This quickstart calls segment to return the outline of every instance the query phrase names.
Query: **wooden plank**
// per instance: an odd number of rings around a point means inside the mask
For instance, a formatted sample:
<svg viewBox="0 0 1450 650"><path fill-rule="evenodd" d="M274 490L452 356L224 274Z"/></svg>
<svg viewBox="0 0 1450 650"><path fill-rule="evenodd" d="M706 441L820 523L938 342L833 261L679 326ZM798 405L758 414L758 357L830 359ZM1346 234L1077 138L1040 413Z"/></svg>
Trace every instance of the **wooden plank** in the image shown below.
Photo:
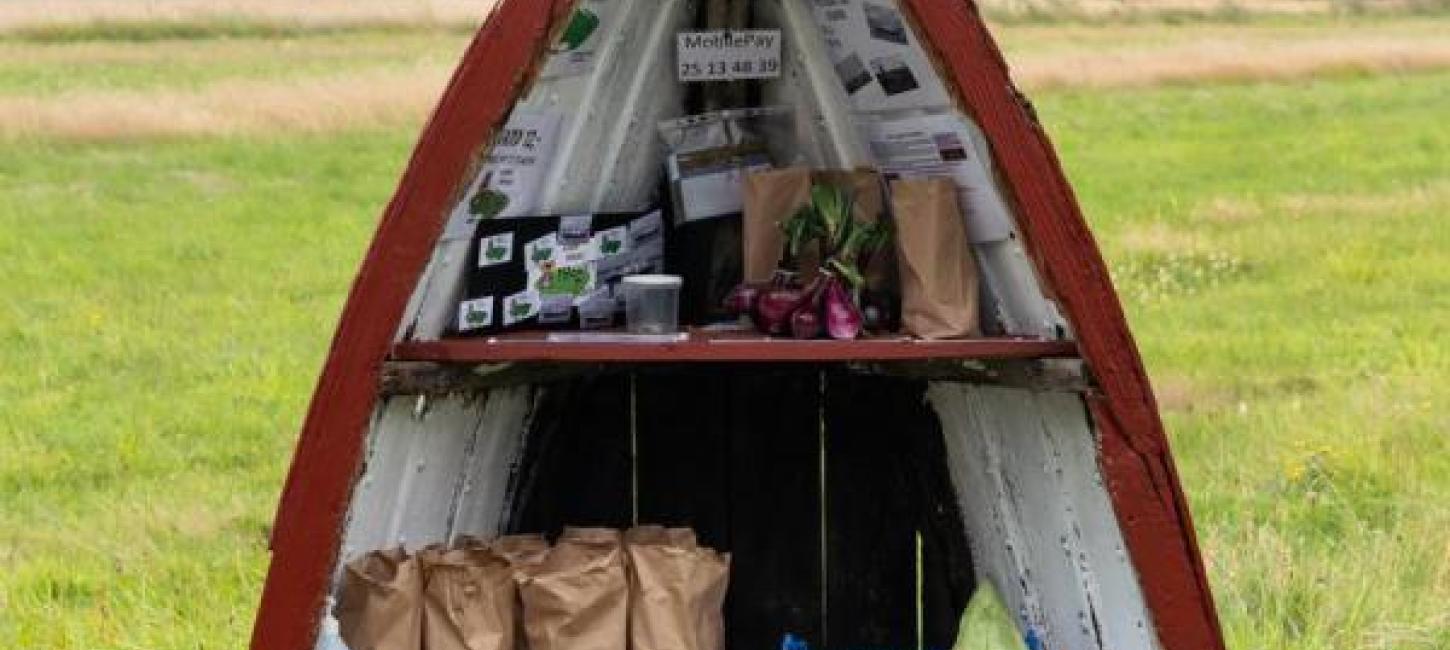
<svg viewBox="0 0 1450 650"><path fill-rule="evenodd" d="M880 361L938 359L1062 358L1075 356L1077 347L1070 341L1051 341L1033 338L999 338L926 341L899 337L858 339L851 341L774 339L752 334L692 332L687 340L676 342L573 342L547 341L544 333L535 332L487 338L404 342L394 346L392 359L402 361L493 363L515 361L660 363L665 362L763 362Z"/></svg>
<svg viewBox="0 0 1450 650"><path fill-rule="evenodd" d="M271 544L273 553L250 643L254 650L303 650L312 646L340 545L341 530L353 482L359 471L366 429L375 404L378 373L466 168L490 132L505 118L534 61L545 51L550 26L570 8L568 0L509 0L501 3L475 37L424 132L397 191L386 210L348 298L308 412L278 508Z"/></svg>
<svg viewBox="0 0 1450 650"><path fill-rule="evenodd" d="M502 525L511 465L519 459L526 431L525 426L534 403L534 387L517 386L512 388L498 389L488 395L488 400L475 433L463 474L463 481L454 510L449 536L450 542L462 536L490 538L498 534Z"/></svg>
<svg viewBox="0 0 1450 650"><path fill-rule="evenodd" d="M947 464L940 421L925 401L926 381L838 372L829 374L826 382L828 573L827 625L830 645L840 647L919 647L943 650L954 642L959 617L975 586L971 553ZM917 591L918 570L923 580L919 601ZM920 565L917 556L917 535L922 541Z"/></svg>
<svg viewBox="0 0 1450 650"><path fill-rule="evenodd" d="M901 443L906 462L899 467L907 493L912 494L917 512L917 529L921 539L921 556L920 571L922 577L920 642L923 650L945 650L955 643L960 617L977 584L974 564L964 518L950 473L941 420L925 399L925 384L920 392L916 392L910 409L905 411L915 423L910 430L917 435L907 436Z"/></svg>
<svg viewBox="0 0 1450 650"><path fill-rule="evenodd" d="M693 527L702 543L717 549L730 550L730 490L732 471L730 452L732 428L729 397L733 384L739 381L739 374L712 365L654 371L641 371L635 374L636 434L637 518L639 522Z"/></svg>
<svg viewBox="0 0 1450 650"><path fill-rule="evenodd" d="M1013 198L1022 233L1047 285L1072 325L1103 396L1090 405L1102 442L1104 469L1116 516L1125 534L1162 647L1168 650L1223 649L1224 642L1186 501L1167 444L1166 436L1146 373L1109 274L1049 140L1031 109L1014 87L1004 60L972 3L904 0L903 4L920 27L926 44L943 66L944 78L989 138L997 166Z"/></svg>
<svg viewBox="0 0 1450 650"><path fill-rule="evenodd" d="M548 387L533 416L524 445L523 455L512 491L513 497L507 529L509 533L542 533L554 538L565 526L599 526L623 528L631 524L631 461L629 377L623 374L575 379Z"/></svg>
<svg viewBox="0 0 1450 650"><path fill-rule="evenodd" d="M856 376L840 372L827 374L825 395L827 570L826 634L829 647L856 648L917 648L916 537L916 495L906 492L901 469L906 461L899 441L917 435L923 420L914 411L921 408L922 383L879 377Z"/></svg>
<svg viewBox="0 0 1450 650"><path fill-rule="evenodd" d="M732 574L727 606L728 646L735 649L779 648L783 634L792 633L816 648L824 647L821 589L820 467L821 463L819 373L814 367L759 366L731 372L726 411L719 413L701 413L699 417L726 417L730 419L732 480L730 485Z"/></svg>

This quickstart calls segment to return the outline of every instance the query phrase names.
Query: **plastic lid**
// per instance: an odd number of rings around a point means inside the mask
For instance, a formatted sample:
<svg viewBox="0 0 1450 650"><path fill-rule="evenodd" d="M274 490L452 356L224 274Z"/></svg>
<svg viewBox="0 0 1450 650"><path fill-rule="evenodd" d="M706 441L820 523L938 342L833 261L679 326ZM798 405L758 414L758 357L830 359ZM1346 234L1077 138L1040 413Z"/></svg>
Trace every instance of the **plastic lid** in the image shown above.
<svg viewBox="0 0 1450 650"><path fill-rule="evenodd" d="M681 276L660 274L641 274L627 276L623 279L623 283L632 285L653 286L680 286L682 282Z"/></svg>

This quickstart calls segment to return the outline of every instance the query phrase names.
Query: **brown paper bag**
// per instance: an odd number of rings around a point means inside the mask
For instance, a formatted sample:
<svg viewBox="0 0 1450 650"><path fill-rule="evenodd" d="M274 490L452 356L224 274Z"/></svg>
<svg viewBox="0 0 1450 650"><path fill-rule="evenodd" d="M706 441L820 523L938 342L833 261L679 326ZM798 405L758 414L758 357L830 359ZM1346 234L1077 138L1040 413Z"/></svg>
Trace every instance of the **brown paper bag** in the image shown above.
<svg viewBox="0 0 1450 650"><path fill-rule="evenodd" d="M949 179L928 179L899 180L891 182L891 200L896 223L897 258L902 298L902 327L904 331L926 339L934 339L971 336L979 333L978 290L978 273L956 196L956 187Z"/></svg>
<svg viewBox="0 0 1450 650"><path fill-rule="evenodd" d="M488 544L491 548L510 563L515 584L520 583L526 575L529 568L537 565L546 557L550 549L549 542L540 534L518 534L499 537ZM516 646L518 650L524 650L528 647L524 625L523 604L516 591L515 598L517 602L514 625Z"/></svg>
<svg viewBox="0 0 1450 650"><path fill-rule="evenodd" d="M696 650L695 622L692 616L690 597L694 549L672 543L661 526L629 530L625 536L629 573L629 650Z"/></svg>
<svg viewBox="0 0 1450 650"><path fill-rule="evenodd" d="M747 174L744 183L743 233L744 281L748 283L767 282L782 261L786 239L780 224L811 203L811 187L816 184L832 185L848 191L853 201L852 215L860 223L875 223L882 218L884 202L879 175L872 170L813 170L799 166ZM878 255L865 263L863 269L868 289L880 290L889 285L893 270L888 255ZM802 281L807 284L813 279L822 261L820 251L813 246L801 251L794 269L802 274Z"/></svg>
<svg viewBox="0 0 1450 650"><path fill-rule="evenodd" d="M699 548L696 552L696 567L692 575L692 584L696 599L693 607L696 626L698 650L725 650L725 628L723 618L723 609L728 587L730 557L729 553L720 553L708 548Z"/></svg>
<svg viewBox="0 0 1450 650"><path fill-rule="evenodd" d="M508 561L517 573L522 571L525 567L539 563L546 557L550 548L548 541L540 534L518 534L499 537L488 543L489 547L495 552Z"/></svg>
<svg viewBox="0 0 1450 650"><path fill-rule="evenodd" d="M351 650L420 650L422 638L422 615L423 577L417 559L408 555L402 548L369 552L346 565L335 615L338 620L341 636Z"/></svg>
<svg viewBox="0 0 1450 650"><path fill-rule="evenodd" d="M419 560L425 577L423 627L423 646L425 650L516 650L517 589L509 562L489 548L474 546L454 549L431 548L419 553Z"/></svg>
<svg viewBox="0 0 1450 650"><path fill-rule="evenodd" d="M627 584L624 555L619 531L599 528L567 528L542 562L526 568L520 591L524 606L524 624L530 650L621 650L627 646Z"/></svg>
<svg viewBox="0 0 1450 650"><path fill-rule="evenodd" d="M722 609L728 577L728 557L698 546L693 531L687 528L664 528L657 526L639 526L627 532L625 538L630 574L629 636L631 650L723 650L724 632Z"/></svg>
<svg viewBox="0 0 1450 650"><path fill-rule="evenodd" d="M752 173L745 175L743 190L742 243L743 249L743 281L747 283L760 283L769 281L782 260L785 241L781 223L792 216L798 209L810 203L810 169L800 166Z"/></svg>

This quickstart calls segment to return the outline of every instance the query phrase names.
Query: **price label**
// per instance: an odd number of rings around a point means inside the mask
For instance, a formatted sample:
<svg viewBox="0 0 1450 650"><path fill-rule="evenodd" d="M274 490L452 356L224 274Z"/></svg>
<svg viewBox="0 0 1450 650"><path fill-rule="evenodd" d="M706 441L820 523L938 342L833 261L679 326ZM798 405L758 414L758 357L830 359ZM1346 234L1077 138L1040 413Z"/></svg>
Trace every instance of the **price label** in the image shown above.
<svg viewBox="0 0 1450 650"><path fill-rule="evenodd" d="M759 30L723 30L677 33L678 76L681 82L696 82L775 78L781 75L781 30L763 29Z"/></svg>

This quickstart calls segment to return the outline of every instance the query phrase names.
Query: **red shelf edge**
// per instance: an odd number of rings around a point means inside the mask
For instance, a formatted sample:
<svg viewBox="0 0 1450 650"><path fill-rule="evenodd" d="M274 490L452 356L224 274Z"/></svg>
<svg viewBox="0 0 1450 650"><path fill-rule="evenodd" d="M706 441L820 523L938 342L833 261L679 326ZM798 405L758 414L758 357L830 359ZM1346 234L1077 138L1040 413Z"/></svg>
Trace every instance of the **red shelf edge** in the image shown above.
<svg viewBox="0 0 1450 650"><path fill-rule="evenodd" d="M390 357L394 361L469 363L511 362L611 362L638 363L705 362L797 362L888 361L943 359L994 359L1073 358L1079 356L1075 342L1009 337L928 341L905 339L843 341L774 339L715 339L696 336L687 341L664 343L554 342L538 339L461 339L403 342L394 345Z"/></svg>

